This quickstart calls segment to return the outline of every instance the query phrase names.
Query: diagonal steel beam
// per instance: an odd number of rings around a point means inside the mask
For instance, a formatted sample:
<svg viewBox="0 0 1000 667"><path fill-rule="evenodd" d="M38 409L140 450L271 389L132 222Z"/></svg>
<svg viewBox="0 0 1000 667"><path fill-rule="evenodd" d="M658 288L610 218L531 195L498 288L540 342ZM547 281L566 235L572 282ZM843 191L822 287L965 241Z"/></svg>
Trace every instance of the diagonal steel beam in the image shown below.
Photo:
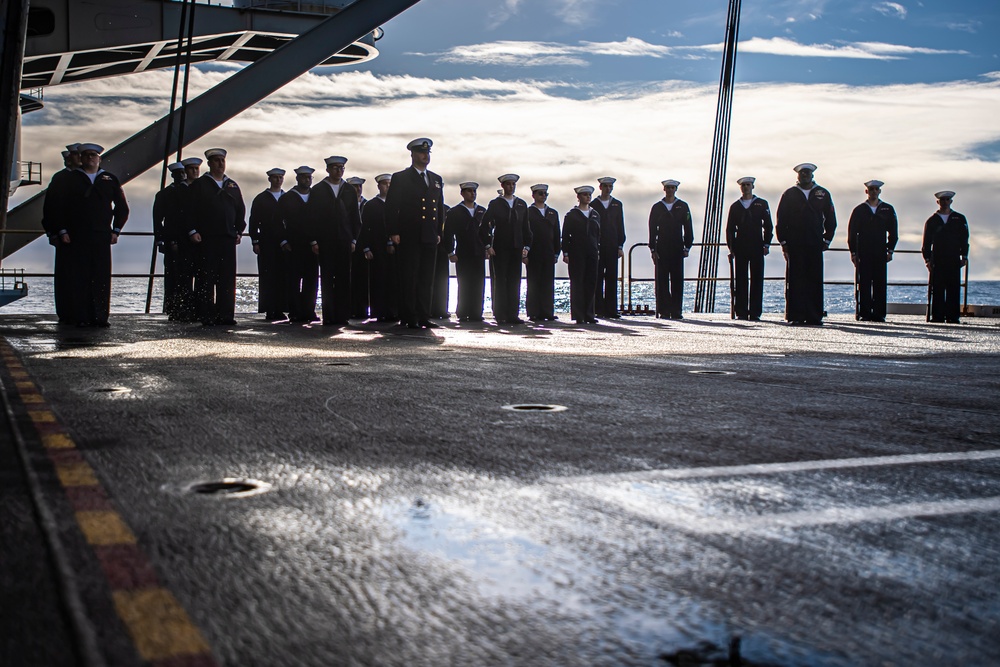
<svg viewBox="0 0 1000 667"><path fill-rule="evenodd" d="M415 4L420 0L356 0L353 4L243 69L188 103L185 117L184 138L186 144L195 141L350 45L354 42ZM116 174L123 184L160 163L178 143L180 109L174 111L173 130L168 133L170 113L102 155L102 167ZM10 235L3 250L3 258L42 235L41 218L45 192L41 191L8 213L8 229L35 231L37 235L19 233Z"/></svg>

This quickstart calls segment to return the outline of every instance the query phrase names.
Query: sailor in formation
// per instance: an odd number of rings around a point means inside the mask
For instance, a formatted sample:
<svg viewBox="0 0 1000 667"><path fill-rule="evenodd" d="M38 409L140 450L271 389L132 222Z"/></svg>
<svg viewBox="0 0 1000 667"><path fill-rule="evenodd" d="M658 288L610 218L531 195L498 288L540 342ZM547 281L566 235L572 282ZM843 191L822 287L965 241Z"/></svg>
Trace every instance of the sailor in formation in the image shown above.
<svg viewBox="0 0 1000 667"><path fill-rule="evenodd" d="M311 243L311 229L308 216L308 204L312 187L314 169L303 164L294 170L296 181L295 187L284 193L279 201L279 208L285 228L286 244L281 245L288 258L288 278L287 295L290 324L306 324L317 320L316 306L318 293L319 267L318 256Z"/></svg>
<svg viewBox="0 0 1000 667"><path fill-rule="evenodd" d="M968 221L964 215L950 208L956 192L944 189L934 194L939 209L927 219L924 226L921 252L929 273L929 281L931 292L931 307L930 318L932 322L960 323L960 310L961 270L967 264L970 245Z"/></svg>
<svg viewBox="0 0 1000 667"><path fill-rule="evenodd" d="M617 179L607 176L598 179L600 196L592 200L591 207L601 216L601 244L595 307L597 315L618 320L618 269L619 261L624 255L624 245L626 240L623 207L622 202L611 195Z"/></svg>
<svg viewBox="0 0 1000 667"><path fill-rule="evenodd" d="M67 186L72 177L73 172L80 168L79 143L66 145L66 150L61 152L65 167L53 175L48 187L43 209L42 225L50 243L55 250L53 277L53 287L56 315L60 324L75 324L76 315L73 303L73 273L71 263L71 252L67 224L64 214L64 198L68 192Z"/></svg>
<svg viewBox="0 0 1000 667"><path fill-rule="evenodd" d="M386 198L391 182L392 174L384 173L375 177L378 192L377 196L366 202L362 210L362 232L359 240L365 260L369 265L369 281L370 315L379 322L399 322L397 302L397 276L395 260L395 246L391 240L386 226L385 211Z"/></svg>
<svg viewBox="0 0 1000 667"><path fill-rule="evenodd" d="M182 163L176 162L167 166L173 181L155 195L152 210L152 223L155 245L158 252L162 254L164 280L163 295L163 311L171 321L182 320L183 316L178 277L178 263L180 242L186 240L177 234L183 234L185 198L188 190L186 170Z"/></svg>
<svg viewBox="0 0 1000 667"><path fill-rule="evenodd" d="M459 187L462 202L451 208L447 213L442 244L450 261L455 264L456 276L458 284L458 298L456 312L459 322L482 322L485 291L485 272L486 248L479 235L479 231L486 209L476 202L479 183L470 181L461 183Z"/></svg>
<svg viewBox="0 0 1000 667"><path fill-rule="evenodd" d="M683 319L684 260L689 254L694 242L692 218L690 208L686 202L676 197L679 181L672 179L661 181L665 196L651 207L649 218L649 246L655 269L656 317L662 319Z"/></svg>
<svg viewBox="0 0 1000 667"><path fill-rule="evenodd" d="M548 184L536 184L531 187L533 203L528 209L528 220L532 238L531 247L526 259L526 291L525 308L528 319L535 322L556 320L554 291L555 269L561 250L561 242L559 218L558 212L547 205Z"/></svg>
<svg viewBox="0 0 1000 667"><path fill-rule="evenodd" d="M768 202L754 195L755 177L746 176L736 180L741 190L741 198L731 205L726 225L726 242L732 264L734 288L733 306L736 319L759 321L763 311L764 258L768 253L773 236L773 225Z"/></svg>
<svg viewBox="0 0 1000 667"><path fill-rule="evenodd" d="M597 324L598 320L595 313L596 287L598 271L601 230L601 217L590 205L594 188L588 185L573 188L579 203L565 215L562 233L562 249L564 261L569 265L571 317L577 324Z"/></svg>
<svg viewBox="0 0 1000 667"><path fill-rule="evenodd" d="M282 187L286 170L276 167L265 172L270 186L257 195L251 203L248 232L252 243L252 249L257 258L259 283L258 290L258 312L264 313L267 321L284 320L287 309L288 284L286 252L282 248L288 244L285 227L278 202L285 193Z"/></svg>
<svg viewBox="0 0 1000 667"><path fill-rule="evenodd" d="M498 177L503 193L489 203L481 224L480 234L485 246L490 265L493 312L496 323L516 325L524 322L519 316L520 302L521 268L523 261L528 255L532 240L528 217L528 207L525 201L515 195L516 184L520 178L517 174L508 173Z"/></svg>
<svg viewBox="0 0 1000 667"><path fill-rule="evenodd" d="M306 213L310 229L310 245L319 258L320 272L320 288L322 296L322 322L324 326L343 326L349 323L351 304L351 261L361 229L357 189L342 178L348 158L341 156L329 156L326 160L327 177L312 187Z"/></svg>
<svg viewBox="0 0 1000 667"><path fill-rule="evenodd" d="M359 232L358 241L351 259L351 295L350 318L364 320L370 315L370 266L364 255L364 251ZM352 176L344 180L356 189L359 213L363 224L363 211L368 201L363 194L363 189L366 179L357 176Z"/></svg>
<svg viewBox="0 0 1000 667"><path fill-rule="evenodd" d="M829 248L834 236L837 224L833 201L829 191L815 183L813 175L817 168L813 163L802 163L793 168L797 175L797 184L783 193L778 206L776 220L776 235L786 261L786 306L785 319L790 323L820 325L824 316L824 252Z"/></svg>
<svg viewBox="0 0 1000 667"><path fill-rule="evenodd" d="M867 199L852 210L848 226L848 245L852 261L856 269L856 283L858 292L856 317L861 321L884 322L887 308L887 264L891 261L898 238L898 224L896 212L892 206L880 199L882 181L873 179L864 183Z"/></svg>

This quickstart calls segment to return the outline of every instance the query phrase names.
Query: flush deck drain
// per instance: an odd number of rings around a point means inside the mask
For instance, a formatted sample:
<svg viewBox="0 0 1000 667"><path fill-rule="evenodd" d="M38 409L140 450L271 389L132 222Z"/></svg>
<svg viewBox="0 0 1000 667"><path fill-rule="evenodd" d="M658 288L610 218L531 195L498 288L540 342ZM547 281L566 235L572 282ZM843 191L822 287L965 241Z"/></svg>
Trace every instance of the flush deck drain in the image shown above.
<svg viewBox="0 0 1000 667"><path fill-rule="evenodd" d="M688 372L691 374L704 375L732 375L735 373L731 371L717 370L692 370Z"/></svg>
<svg viewBox="0 0 1000 667"><path fill-rule="evenodd" d="M265 493L271 489L271 485L265 482L249 479L224 478L220 480L198 482L190 485L186 488L187 492L194 494L229 498L244 497Z"/></svg>
<svg viewBox="0 0 1000 667"><path fill-rule="evenodd" d="M501 406L506 410L525 412L558 412L567 410L565 406L546 404L512 404L510 405Z"/></svg>
<svg viewBox="0 0 1000 667"><path fill-rule="evenodd" d="M131 389L126 387L100 387L92 390L93 392L98 393L121 394L127 393L131 393Z"/></svg>
<svg viewBox="0 0 1000 667"><path fill-rule="evenodd" d="M349 366L353 365L349 362L344 362L340 361L342 362L331 362L324 364L327 366Z"/></svg>

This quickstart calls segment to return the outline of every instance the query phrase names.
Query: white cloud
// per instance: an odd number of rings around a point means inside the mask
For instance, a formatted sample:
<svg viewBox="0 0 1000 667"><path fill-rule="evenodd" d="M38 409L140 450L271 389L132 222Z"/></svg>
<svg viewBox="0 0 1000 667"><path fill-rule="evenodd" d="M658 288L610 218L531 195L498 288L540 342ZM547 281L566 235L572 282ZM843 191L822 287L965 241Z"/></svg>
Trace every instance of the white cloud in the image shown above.
<svg viewBox="0 0 1000 667"><path fill-rule="evenodd" d="M967 32L974 34L978 32L982 27L982 21L971 19L964 22L955 22L947 23L946 27L952 30Z"/></svg>
<svg viewBox="0 0 1000 667"><path fill-rule="evenodd" d="M944 50L874 42L861 42L837 44L802 44L793 40L780 37L766 38L755 37L739 43L739 52L796 57L814 57L883 60L899 60L911 55L968 55L966 50ZM721 43L687 48L710 51L722 51L724 46Z"/></svg>
<svg viewBox="0 0 1000 667"><path fill-rule="evenodd" d="M553 42L503 41L453 47L444 52L434 53L411 53L406 55L432 56L441 62L475 65L496 65L530 67L550 65L587 66L589 62L581 56L660 57L672 54L674 50L670 47L649 43L637 38L630 37L620 42L591 42L583 41L576 45L565 44Z"/></svg>
<svg viewBox="0 0 1000 667"><path fill-rule="evenodd" d="M482 183L485 200L498 174L513 170L527 182L550 183L552 206L563 212L573 204L572 187L608 173L619 178L615 191L625 203L629 243L642 241L649 206L661 196L659 181L677 177L696 217L696 234L700 240L717 92L715 86L671 81L603 94L599 89L582 90L585 100L560 96L560 84L520 80L474 79L438 80L354 72L304 76L189 147L188 156L215 144L229 148L231 175L241 183L248 198L265 187L264 170L271 167L322 166L322 157L335 153L349 156L349 173L369 177L407 165L406 141L428 135L436 141L431 168L444 176L449 204L457 199L456 183L469 179ZM904 248L916 248L924 220L934 211L932 193L945 187L957 190L956 208L968 215L973 231L972 278L1000 280L1000 225L993 213L1000 163L976 155L976 148L1000 141L994 116L1000 78L989 76L941 85L850 86L827 84L752 84L736 88L726 200L738 197L734 177L751 173L758 178L758 194L776 204L781 192L795 180L790 167L805 160L819 164L818 180L832 191L842 219L835 244L842 248L850 209L864 197L862 182L874 177L886 181L885 196L899 211ZM113 146L166 111L170 87L170 72L151 72L143 75L49 88L46 109L27 116L22 145L25 158L58 164L58 149L73 139ZM159 185L159 170L152 170L125 186L134 213L127 229L150 230L150 199ZM115 248L115 270L140 271L149 265L149 242L128 240ZM51 249L40 240L12 257L7 265L42 270L51 268ZM892 268L894 279L918 280L925 277L920 260L900 256ZM227 73L196 73L191 84L200 91ZM829 262L830 278L850 278L850 264ZM241 246L240 270L254 267L251 251ZM36 189L22 188L15 198L30 196Z"/></svg>
<svg viewBox="0 0 1000 667"><path fill-rule="evenodd" d="M905 19L907 15L907 9L902 5L895 2L878 2L873 7L874 10L886 16L896 18Z"/></svg>

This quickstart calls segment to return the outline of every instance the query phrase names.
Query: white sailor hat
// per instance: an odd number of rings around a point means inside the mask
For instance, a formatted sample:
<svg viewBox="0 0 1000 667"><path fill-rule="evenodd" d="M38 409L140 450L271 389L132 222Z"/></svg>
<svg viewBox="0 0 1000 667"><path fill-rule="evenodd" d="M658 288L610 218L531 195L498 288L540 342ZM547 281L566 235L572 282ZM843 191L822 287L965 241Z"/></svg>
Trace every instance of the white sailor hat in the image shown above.
<svg viewBox="0 0 1000 667"><path fill-rule="evenodd" d="M179 162L168 164L167 168L170 172L183 171L185 168L183 164Z"/></svg>
<svg viewBox="0 0 1000 667"><path fill-rule="evenodd" d="M78 143L78 149L80 153L91 151L95 152L99 155L104 152L104 148L96 143Z"/></svg>
<svg viewBox="0 0 1000 667"><path fill-rule="evenodd" d="M408 151L430 152L433 142L430 138L418 138L409 142L406 147Z"/></svg>
<svg viewBox="0 0 1000 667"><path fill-rule="evenodd" d="M355 186L362 185L366 182L364 178L354 176L349 178L345 179L348 184Z"/></svg>
<svg viewBox="0 0 1000 667"><path fill-rule="evenodd" d="M948 190L944 190L938 192L934 195L936 199L940 199L947 198L949 199L954 198L956 192Z"/></svg>
<svg viewBox="0 0 1000 667"><path fill-rule="evenodd" d="M65 159L71 155L71 151L67 150L63 150L61 153L62 158Z"/></svg>
<svg viewBox="0 0 1000 667"><path fill-rule="evenodd" d="M376 183L380 183L384 181L391 181L391 173L383 173L376 176L375 175L375 179Z"/></svg>
<svg viewBox="0 0 1000 667"><path fill-rule="evenodd" d="M548 192L548 184L536 184L529 187L532 193L537 191Z"/></svg>
<svg viewBox="0 0 1000 667"><path fill-rule="evenodd" d="M510 173L509 174L505 174L499 177L498 176L498 180L501 184L505 182L510 181L516 183L519 179L519 175Z"/></svg>
<svg viewBox="0 0 1000 667"><path fill-rule="evenodd" d="M202 158L194 157L190 157L185 159L181 160L181 164L186 167L191 166L200 166L203 162Z"/></svg>
<svg viewBox="0 0 1000 667"><path fill-rule="evenodd" d="M598 179L598 183L601 185L613 185L616 181L616 179L612 177L603 177Z"/></svg>
<svg viewBox="0 0 1000 667"><path fill-rule="evenodd" d="M204 154L207 159L218 156L225 158L227 157L227 150L220 148L211 148L206 150Z"/></svg>
<svg viewBox="0 0 1000 667"><path fill-rule="evenodd" d="M268 177L274 176L284 176L286 172L284 169L278 168L273 168L265 173Z"/></svg>
<svg viewBox="0 0 1000 667"><path fill-rule="evenodd" d="M464 182L459 184L460 191L468 189L474 190L478 190L479 184L476 182L470 181L468 182Z"/></svg>
<svg viewBox="0 0 1000 667"><path fill-rule="evenodd" d="M738 179L737 180L738 185L749 184L753 185L755 182L755 177L745 176Z"/></svg>
<svg viewBox="0 0 1000 667"><path fill-rule="evenodd" d="M293 170L298 175L311 175L316 170L308 166L303 165Z"/></svg>
<svg viewBox="0 0 1000 667"><path fill-rule="evenodd" d="M594 187L587 185L574 188L574 192L578 194L592 194L594 191Z"/></svg>
<svg viewBox="0 0 1000 667"><path fill-rule="evenodd" d="M676 180L670 179L662 181L661 182L662 186L666 187L669 186L678 187L680 184L680 182Z"/></svg>
<svg viewBox="0 0 1000 667"><path fill-rule="evenodd" d="M80 143L73 143L66 146L66 150L70 153L80 153Z"/></svg>
<svg viewBox="0 0 1000 667"><path fill-rule="evenodd" d="M808 170L811 172L815 172L817 169L817 165L810 163L802 163L797 165L792 169L797 173L803 170Z"/></svg>
<svg viewBox="0 0 1000 667"><path fill-rule="evenodd" d="M348 160L346 157L340 156L330 156L325 159L325 163L327 166L334 165L345 165Z"/></svg>
<svg viewBox="0 0 1000 667"><path fill-rule="evenodd" d="M864 183L865 187L870 187L881 188L885 183L877 179L873 179Z"/></svg>

